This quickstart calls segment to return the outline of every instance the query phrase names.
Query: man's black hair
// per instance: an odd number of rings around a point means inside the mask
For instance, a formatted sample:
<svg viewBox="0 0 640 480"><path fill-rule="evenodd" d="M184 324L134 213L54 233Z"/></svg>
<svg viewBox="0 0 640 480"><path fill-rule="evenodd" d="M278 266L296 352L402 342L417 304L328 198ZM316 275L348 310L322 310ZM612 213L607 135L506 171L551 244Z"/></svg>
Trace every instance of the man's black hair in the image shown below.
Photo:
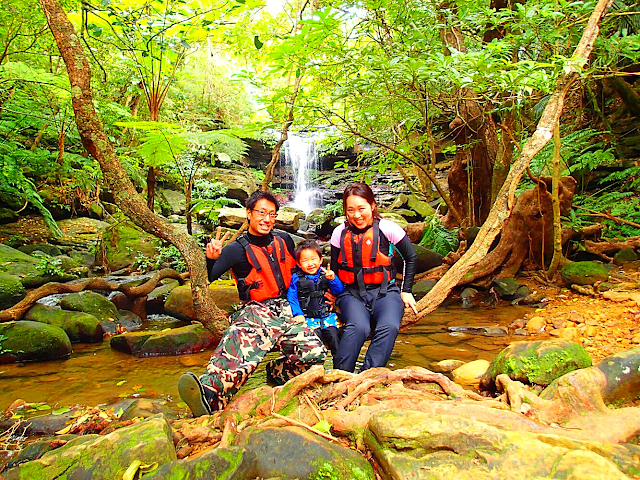
<svg viewBox="0 0 640 480"><path fill-rule="evenodd" d="M279 210L280 206L278 201L275 196L271 193L266 191L257 190L247 198L245 202L246 208L252 210L254 209L257 202L262 199L266 199L275 205L276 212Z"/></svg>
<svg viewBox="0 0 640 480"><path fill-rule="evenodd" d="M321 249L317 242L313 240L302 240L296 247L294 253L295 258L297 263L301 255L302 251L307 249L312 250L317 253L317 254L322 261L323 257Z"/></svg>

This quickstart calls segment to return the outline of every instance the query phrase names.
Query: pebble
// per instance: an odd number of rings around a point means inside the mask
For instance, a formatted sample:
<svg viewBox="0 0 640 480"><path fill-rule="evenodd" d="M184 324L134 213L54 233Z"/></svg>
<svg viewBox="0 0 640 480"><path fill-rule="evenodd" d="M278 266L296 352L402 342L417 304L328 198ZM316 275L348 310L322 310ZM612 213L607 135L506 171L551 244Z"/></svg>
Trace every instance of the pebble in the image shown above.
<svg viewBox="0 0 640 480"><path fill-rule="evenodd" d="M527 323L526 327L527 331L533 333L542 332L546 324L546 320L542 317L538 316L533 316Z"/></svg>

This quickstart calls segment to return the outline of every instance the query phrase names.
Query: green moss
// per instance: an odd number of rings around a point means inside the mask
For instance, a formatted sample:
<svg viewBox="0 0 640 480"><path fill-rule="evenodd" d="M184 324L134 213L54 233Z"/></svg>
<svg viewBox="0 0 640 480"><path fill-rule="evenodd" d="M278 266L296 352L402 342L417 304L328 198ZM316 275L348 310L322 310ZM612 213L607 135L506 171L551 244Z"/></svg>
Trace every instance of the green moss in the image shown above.
<svg viewBox="0 0 640 480"><path fill-rule="evenodd" d="M225 471L220 473L217 478L220 480L225 480L231 477L241 464L243 459L243 455L242 451L219 450L220 457L224 459L229 463L229 467Z"/></svg>

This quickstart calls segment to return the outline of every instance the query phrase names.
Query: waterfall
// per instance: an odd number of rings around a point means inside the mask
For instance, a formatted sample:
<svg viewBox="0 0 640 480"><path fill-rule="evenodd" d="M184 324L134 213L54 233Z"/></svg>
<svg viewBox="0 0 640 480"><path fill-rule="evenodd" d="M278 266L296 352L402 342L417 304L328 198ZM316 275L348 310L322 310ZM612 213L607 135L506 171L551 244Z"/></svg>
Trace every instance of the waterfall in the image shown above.
<svg viewBox="0 0 640 480"><path fill-rule="evenodd" d="M322 205L320 190L313 188L313 184L309 179L309 171L319 169L319 161L315 141L313 137L304 137L290 133L287 140L284 145L285 165L290 166L293 174L294 188L294 194L292 202L289 205L308 213L312 210Z"/></svg>

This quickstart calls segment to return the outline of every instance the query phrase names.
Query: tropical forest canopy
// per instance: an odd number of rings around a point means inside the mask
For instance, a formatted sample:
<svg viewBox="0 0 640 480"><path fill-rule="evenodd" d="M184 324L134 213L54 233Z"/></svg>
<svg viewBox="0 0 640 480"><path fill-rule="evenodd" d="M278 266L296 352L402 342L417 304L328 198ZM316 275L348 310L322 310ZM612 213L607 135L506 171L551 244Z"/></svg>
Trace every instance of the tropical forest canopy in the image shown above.
<svg viewBox="0 0 640 480"><path fill-rule="evenodd" d="M257 139L273 146L285 130L332 127L325 146L327 151L352 148L364 169L354 170L354 179L371 179L376 173L399 169L410 188L427 200L433 197L436 162L444 155L453 160L449 177L449 211L443 222L448 227L482 225L510 166L535 127L560 75L581 60L571 57L596 2L531 0L523 1L306 1L288 2L249 0L218 1L60 0L91 62L93 101L121 163L139 192L151 187L157 174L172 180L193 195L193 203L226 204L224 185L200 180L195 172L217 160L239 160L248 147L241 139ZM71 106L72 93L66 69L38 1L3 0L0 9L0 201L14 212L39 211L55 230L51 209L71 211L98 199L105 187L100 167L82 146ZM590 59L569 91L560 125L560 175L572 175L579 181L575 203L587 209L563 220L576 226L603 220L602 215L625 218L627 223L605 218L608 236L640 235L639 131L638 62L640 55L640 12L631 0L614 0L602 22ZM553 144L549 144L532 160L530 175L521 181L520 191L534 184L536 178L551 175Z"/></svg>

